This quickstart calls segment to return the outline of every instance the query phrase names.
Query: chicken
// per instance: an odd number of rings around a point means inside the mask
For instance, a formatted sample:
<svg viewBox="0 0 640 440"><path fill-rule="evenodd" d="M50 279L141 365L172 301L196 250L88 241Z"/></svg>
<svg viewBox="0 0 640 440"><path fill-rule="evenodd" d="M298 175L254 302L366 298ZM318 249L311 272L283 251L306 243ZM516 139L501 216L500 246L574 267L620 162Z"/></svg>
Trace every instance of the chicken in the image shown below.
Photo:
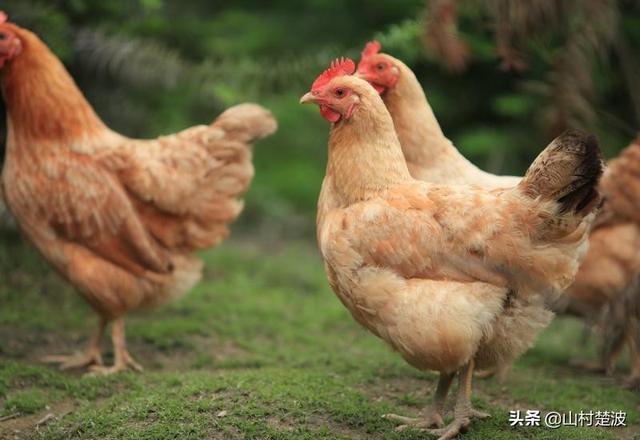
<svg viewBox="0 0 640 440"><path fill-rule="evenodd" d="M195 126L178 133L153 140L130 139L109 129L96 114L59 60L35 34L10 22L3 15L0 26L0 68L2 72L2 90L8 114L8 140L2 180L7 205L25 235L52 266L74 285L99 316L99 324L86 352L80 356L50 356L45 360L60 363L61 368L92 366L93 372L112 373L129 368L142 369L125 348L124 315L132 310L163 303L187 293L200 279L202 263L193 251L219 245L229 233L228 225L237 218L244 205L239 198L250 184L253 174L251 143L276 131L276 122L268 111L254 104L242 104L226 110L210 125ZM102 365L100 342L105 326L112 321L114 364L108 368Z"/></svg>
<svg viewBox="0 0 640 440"><path fill-rule="evenodd" d="M598 322L603 309L618 311L617 316L624 315L622 327L627 328L632 325L634 308L623 306L632 298L636 280L640 271L637 253L640 248L640 232L630 213L638 203L632 196L640 197L640 187L635 181L633 167L625 164L640 165L640 148L631 148L619 158L613 161L602 182L604 192L608 194L598 223L605 223L594 229L590 241L590 248L575 283L552 308L557 313L569 313L578 315L592 322ZM520 177L496 176L480 170L462 156L444 135L430 106L420 84L410 68L401 61L387 54L380 53L381 46L376 40L365 45L358 68L358 76L369 81L380 94L392 118L411 174L418 179L435 183L459 183L479 185L488 188L510 187L517 184ZM609 337L605 339L604 368L610 372L613 368L613 359L619 351L621 342L631 337L626 329L622 334L617 328L620 319L608 319L606 312L603 324ZM545 319L543 312L530 308L523 312L530 314L529 320ZM631 383L636 383L640 372L639 359L633 368ZM500 365L497 371L499 377L503 378L510 365ZM615 181L620 187L615 191L607 190ZM638 359L639 355L632 350L632 359ZM615 220L603 221L603 217L613 217ZM487 371L484 375L491 375L496 371ZM628 307L629 313L624 312Z"/></svg>
<svg viewBox="0 0 640 440"><path fill-rule="evenodd" d="M470 399L473 368L489 368L527 349L531 336L512 324L522 318L512 310L515 303L541 303L566 288L572 281L586 247L586 239L600 199L596 186L603 167L595 138L572 131L555 140L532 165L523 180L515 188L491 191L467 185L437 185L415 180L409 172L391 117L377 91L367 82L354 76L355 63L345 60L336 61L318 77L300 102L318 104L322 116L331 123L327 169L318 204L317 236L329 283L355 320L399 352L407 362L416 368L441 372L433 404L417 419L388 414L388 418L450 439L468 428L472 419L488 416L472 407ZM443 427L444 401L456 373L460 383L453 421L449 426L431 431L430 426Z"/></svg>
<svg viewBox="0 0 640 440"><path fill-rule="evenodd" d="M601 181L601 191L605 198L605 202L589 239L590 247L574 283L556 305L558 312L576 315L603 329L602 364L595 366L610 375L614 372L616 358L626 343L630 351L631 373L626 385L636 388L640 386L640 335L637 325L640 318L640 290L638 284L640 273L640 217L636 208L640 205L640 178L637 173L640 168L640 139L636 139L614 159L610 161Z"/></svg>
<svg viewBox="0 0 640 440"><path fill-rule="evenodd" d="M512 187L518 184L520 177L494 175L481 170L465 158L445 136L428 102L424 92L416 77L409 67L401 61L387 54L379 53L381 46L377 41L371 41L364 47L358 67L357 75L370 82L380 94L392 118L410 173L414 178L435 183L468 184L479 185L488 189Z"/></svg>

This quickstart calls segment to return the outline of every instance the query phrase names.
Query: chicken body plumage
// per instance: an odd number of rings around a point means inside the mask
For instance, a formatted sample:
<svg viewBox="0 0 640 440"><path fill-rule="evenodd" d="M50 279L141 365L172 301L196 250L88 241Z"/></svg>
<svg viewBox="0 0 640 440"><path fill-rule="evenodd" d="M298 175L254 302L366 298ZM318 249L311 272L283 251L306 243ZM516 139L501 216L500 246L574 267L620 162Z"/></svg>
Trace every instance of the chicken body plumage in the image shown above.
<svg viewBox="0 0 640 440"><path fill-rule="evenodd" d="M414 178L430 183L473 185L488 189L515 187L522 178L514 176L500 176L485 172L466 159L444 134L420 84L412 70L401 61L387 54L371 53L367 54L365 49L358 70L358 75L375 83L376 74L375 65L379 63L388 63L387 69L397 69L395 73L397 78L391 87L385 87L382 91L381 96L391 116L409 171ZM533 344L540 331L546 327L553 318L553 314L539 296L527 297L518 296L511 299L505 308L504 313L500 313L492 326L494 337L485 338L483 348L479 353L484 353L486 361L477 364L480 369L492 364L491 370L495 369L503 373L510 364Z"/></svg>
<svg viewBox="0 0 640 440"><path fill-rule="evenodd" d="M640 247L637 209L640 186L636 171L640 158L640 147L632 145L617 158L611 161L603 177L600 190L605 196L605 202L589 241L589 250L574 283L559 300L550 304L552 311L562 314L569 313L585 318L589 323L602 322L606 334L615 334L620 336L606 338L603 355L606 368L612 370L612 354L619 352L620 341L624 342L627 332L612 331L611 327L617 327L620 321L627 323L636 319L633 305L621 307L618 303L640 295L633 293L640 273ZM375 84L380 80L387 87L379 86L383 100L392 117L411 175L426 182L478 185L487 189L516 186L521 178L513 176L498 176L482 171L465 158L444 135L422 87L411 69L401 61L387 54L379 53L380 45L372 41L366 47L358 68L360 76ZM552 316L545 305L518 301L509 309L515 316L504 320L502 329L505 334L518 335L520 350L506 350L515 355L532 344L539 331L548 323ZM640 356L634 346L640 345L640 340L636 343L629 343L634 361L634 383L640 383ZM395 79L389 83L375 68L379 64L385 65ZM495 366L502 377L510 365L509 356L504 356L505 364ZM629 313L621 313L614 319L607 309L621 310L628 307ZM495 342L499 344L512 338L496 338Z"/></svg>
<svg viewBox="0 0 640 440"><path fill-rule="evenodd" d="M586 240L599 198L594 189L603 166L594 140L578 133L570 133L552 143L539 157L516 188L493 191L466 185L438 185L414 180L410 174L390 117L380 97L370 85L358 78L342 75L325 84L321 77L315 82L322 84L303 97L302 102L318 102L322 113L333 120L329 143L329 159L318 206L317 235L329 282L336 294L358 322L387 342L415 367L440 371L442 388L447 390L454 373L460 372L462 393L470 392L470 372L475 364L485 367L495 366L513 351L522 351L518 341L519 335L506 332L501 320L522 318L510 311L514 303L522 301L525 306L543 310L541 304L570 285L586 249ZM469 407L443 435L449 439L477 413ZM329 104L333 102L345 111L338 118ZM328 72L339 70L336 64Z"/></svg>
<svg viewBox="0 0 640 440"><path fill-rule="evenodd" d="M228 234L228 225L237 218L243 207L240 197L247 189L253 176L251 143L276 131L276 122L268 111L254 104L242 104L228 109L210 125L193 127L176 134L149 140L130 139L111 130L98 118L62 64L35 34L6 22L0 29L20 41L22 51L3 68L2 87L8 114L8 143L2 179L7 205L26 236L52 265L75 286L101 317L101 329L107 321L119 320L131 310L160 303L188 292L201 277L202 262L192 252L219 244ZM119 360L117 350L115 371L126 367L126 351ZM77 366L77 362L70 361L63 366Z"/></svg>
<svg viewBox="0 0 640 440"><path fill-rule="evenodd" d="M635 142L609 163L602 179L600 190L605 196L605 201L589 240L589 250L584 259L582 268L576 275L575 283L568 288L559 300L549 304L555 313L576 315L602 327L605 336L602 347L602 366L609 374L613 371L616 358L625 342L629 345L632 361L631 386L638 386L640 379L640 334L633 329L638 319L635 304L640 301L637 285L640 274L640 231L637 210L640 185L636 170L640 160L640 146ZM364 71L363 76L367 78L368 64L386 60L397 70L398 78L393 87L386 88L381 96L391 115L411 176L428 182L478 185L484 188L505 188L517 185L521 178L512 176L498 176L482 171L466 159L444 135L421 86L411 69L399 60L386 54L375 54L372 61L363 56ZM506 351L512 354L511 361L533 343L538 332L548 323L552 316L545 305L519 301L512 304L511 311L515 316L502 320L502 333L520 334L519 344ZM509 367L509 356L504 356L505 364L495 366L502 377ZM496 338L495 343L500 344L506 338Z"/></svg>

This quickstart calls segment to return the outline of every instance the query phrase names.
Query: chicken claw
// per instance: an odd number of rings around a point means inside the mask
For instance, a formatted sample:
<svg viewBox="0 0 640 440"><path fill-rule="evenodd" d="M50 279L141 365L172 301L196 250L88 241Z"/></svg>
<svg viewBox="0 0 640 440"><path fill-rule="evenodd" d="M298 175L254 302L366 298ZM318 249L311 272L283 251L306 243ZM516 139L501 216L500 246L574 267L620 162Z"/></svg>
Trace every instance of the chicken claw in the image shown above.
<svg viewBox="0 0 640 440"><path fill-rule="evenodd" d="M481 420L486 419L491 417L492 416L488 413L472 408L471 407L470 413L469 415L471 419L476 419Z"/></svg>
<svg viewBox="0 0 640 440"><path fill-rule="evenodd" d="M433 435L439 436L437 440L450 440L455 438L459 434L467 432L470 425L470 420L469 416L464 418L456 418L452 423L445 427L440 429L436 429L424 430Z"/></svg>
<svg viewBox="0 0 640 440"><path fill-rule="evenodd" d="M114 365L108 367L100 365L95 365L90 368L90 375L108 375L126 371L130 368L135 371L140 372L144 371L143 367L133 359L129 353L125 350L121 355L119 360L117 355L115 360Z"/></svg>
<svg viewBox="0 0 640 440"><path fill-rule="evenodd" d="M471 404L471 386L473 375L474 362L472 360L462 368L459 374L459 386L456 404L454 410L454 418L453 422L443 429L433 430L427 431L432 434L440 436L438 440L447 440L452 439L460 433L465 433L470 425L472 418L483 419L490 417L490 415L473 408Z"/></svg>
<svg viewBox="0 0 640 440"><path fill-rule="evenodd" d="M424 432L439 436L438 440L449 440L455 438L458 434L467 432L472 419L485 419L490 417L490 414L471 408L465 414L459 415L446 427L439 429L428 429Z"/></svg>
<svg viewBox="0 0 640 440"><path fill-rule="evenodd" d="M442 421L442 411L444 407L444 402L454 374L449 374L441 373L440 378L434 399L433 413L429 415L429 410L426 411L428 417L421 419L404 418L399 416L391 417L385 417L403 422L406 425L401 425L396 429L401 430L411 427L431 434L439 436L439 440L449 440L454 438L459 434L467 431L473 419L484 419L490 417L490 414L474 409L471 405L470 397L471 395L471 383L473 375L473 361L471 361L459 371L459 386L456 404L454 410L454 419L448 426L437 429L428 429L434 424L433 421L439 421L432 414L439 416L439 420ZM444 426L443 422L438 426Z"/></svg>
<svg viewBox="0 0 640 440"><path fill-rule="evenodd" d="M98 365L92 366L90 369L90 375L107 375L114 374L119 372L126 371L130 368L138 372L142 372L143 368L140 364L136 362L126 349L124 322L124 318L118 318L113 321L112 328L112 341L114 349L114 364L109 367Z"/></svg>
<svg viewBox="0 0 640 440"><path fill-rule="evenodd" d="M101 352L101 347L100 343L106 326L106 319L100 318L98 326L90 341L88 348L82 355L50 355L42 357L41 360L46 363L50 363L59 364L59 369L62 370L80 368L88 366L99 366L103 364Z"/></svg>
<svg viewBox="0 0 640 440"><path fill-rule="evenodd" d="M423 417L415 418L392 414L386 414L382 416L383 418L403 423L396 428L396 431L402 431L408 428L421 429L433 428L434 427L439 428L445 425L442 415L434 410L432 411L425 411L425 415Z"/></svg>
<svg viewBox="0 0 640 440"><path fill-rule="evenodd" d="M421 430L434 427L439 428L445 426L443 416L445 403L447 395L454 377L456 373L441 373L439 379L436 391L434 397L434 403L423 410L423 416L418 418L407 417L394 414L386 414L382 416L383 418L403 423L395 429L399 432L410 427Z"/></svg>
<svg viewBox="0 0 640 440"><path fill-rule="evenodd" d="M59 364L58 367L61 370L73 369L91 366L98 366L103 364L102 360L102 356L99 350L94 350L93 348L89 348L85 353L78 355L48 355L41 358L41 361L46 363Z"/></svg>

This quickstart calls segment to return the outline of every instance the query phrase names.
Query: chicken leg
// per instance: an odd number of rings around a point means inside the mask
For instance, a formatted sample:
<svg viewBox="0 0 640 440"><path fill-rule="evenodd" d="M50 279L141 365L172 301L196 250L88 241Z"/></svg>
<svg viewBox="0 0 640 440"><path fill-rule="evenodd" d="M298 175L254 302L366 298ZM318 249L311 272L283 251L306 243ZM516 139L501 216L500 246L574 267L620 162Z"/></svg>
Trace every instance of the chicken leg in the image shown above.
<svg viewBox="0 0 640 440"><path fill-rule="evenodd" d="M103 364L101 352L101 341L107 322L105 318L101 317L100 316L97 329L92 336L87 349L82 355L50 355L42 358L42 362L59 364L59 369L63 370L75 368L80 368L88 366L99 366Z"/></svg>
<svg viewBox="0 0 640 440"><path fill-rule="evenodd" d="M112 324L112 340L114 351L114 365L107 367L100 365L94 365L91 369L91 373L108 375L127 370L129 367L136 371L140 372L143 371L142 366L135 361L129 353L126 348L124 318L116 318Z"/></svg>
<svg viewBox="0 0 640 440"><path fill-rule="evenodd" d="M640 390L640 349L638 341L640 338L640 330L634 325L631 329L628 336L628 344L630 356L631 371L629 376L625 381L625 388L636 390Z"/></svg>
<svg viewBox="0 0 640 440"><path fill-rule="evenodd" d="M604 316L614 321L613 324L609 323L603 323L604 331L604 343L602 349L601 358L606 376L612 376L615 372L615 368L616 362L630 337L630 329L625 320L627 304L623 301L612 301L611 308L612 310Z"/></svg>
<svg viewBox="0 0 640 440"><path fill-rule="evenodd" d="M473 374L473 360L471 360L459 371L459 386L456 404L454 410L454 419L448 426L438 429L428 429L432 425L443 426L442 415L445 400L447 392L451 384L454 374L441 374L434 400L434 406L428 410L426 418L420 419L415 419L389 414L384 417L405 423L397 428L399 431L410 427L439 436L439 440L449 440L455 438L458 434L466 432L473 418L482 419L490 417L489 414L479 411L473 408L470 401L471 391L471 385ZM436 413L439 417L434 416Z"/></svg>
<svg viewBox="0 0 640 440"><path fill-rule="evenodd" d="M491 416L487 413L482 412L473 408L471 404L471 388L474 362L471 359L462 369L459 373L459 386L456 403L454 409L454 420L446 427L439 429L427 429L426 432L439 436L439 440L450 440L454 438L459 434L467 431L472 419L484 419Z"/></svg>
<svg viewBox="0 0 640 440"><path fill-rule="evenodd" d="M396 430L401 431L409 427L419 428L444 427L444 422L443 417L446 398L455 374L456 373L440 373L437 387L432 404L426 407L423 411L423 416L416 418L407 417L395 414L386 414L382 417L402 423Z"/></svg>

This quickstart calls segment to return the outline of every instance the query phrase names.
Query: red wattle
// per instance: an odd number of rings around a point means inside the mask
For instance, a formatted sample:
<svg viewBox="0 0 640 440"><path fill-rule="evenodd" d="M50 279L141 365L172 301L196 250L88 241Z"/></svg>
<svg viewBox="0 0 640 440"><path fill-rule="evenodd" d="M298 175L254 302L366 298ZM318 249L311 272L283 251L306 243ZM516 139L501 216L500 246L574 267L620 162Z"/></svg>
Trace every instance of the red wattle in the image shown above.
<svg viewBox="0 0 640 440"><path fill-rule="evenodd" d="M324 105L320 105L319 108L320 108L320 112L323 118L324 118L328 121L334 123L341 119L341 115L340 113L335 111Z"/></svg>

